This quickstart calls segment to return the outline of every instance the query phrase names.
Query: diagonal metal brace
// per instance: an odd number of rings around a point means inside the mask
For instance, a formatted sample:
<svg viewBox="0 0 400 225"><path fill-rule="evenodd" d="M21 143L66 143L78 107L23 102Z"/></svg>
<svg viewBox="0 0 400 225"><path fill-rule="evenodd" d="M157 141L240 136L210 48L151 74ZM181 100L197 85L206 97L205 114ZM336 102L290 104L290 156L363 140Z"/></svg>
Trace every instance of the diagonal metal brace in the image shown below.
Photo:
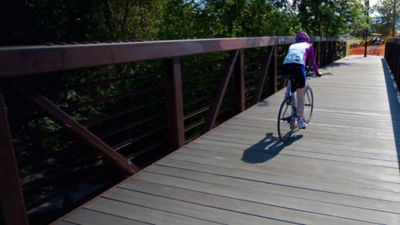
<svg viewBox="0 0 400 225"><path fill-rule="evenodd" d="M24 97L30 101L40 109L44 113L55 122L61 126L65 130L93 150L100 154L106 159L112 163L116 165L122 169L132 174L137 172L141 169L132 163L121 155L116 152L99 138L75 120L65 112L58 107L48 99L35 90L29 85L24 81L20 79L14 80L8 80L8 84L15 90Z"/></svg>
<svg viewBox="0 0 400 225"><path fill-rule="evenodd" d="M216 119L224 97L232 72L235 66L236 60L237 59L239 54L239 50L236 50L231 52L228 59L227 64L223 72L223 73L219 86L218 86L216 95L210 111L206 120L206 123L204 131L206 132L210 130L214 127Z"/></svg>

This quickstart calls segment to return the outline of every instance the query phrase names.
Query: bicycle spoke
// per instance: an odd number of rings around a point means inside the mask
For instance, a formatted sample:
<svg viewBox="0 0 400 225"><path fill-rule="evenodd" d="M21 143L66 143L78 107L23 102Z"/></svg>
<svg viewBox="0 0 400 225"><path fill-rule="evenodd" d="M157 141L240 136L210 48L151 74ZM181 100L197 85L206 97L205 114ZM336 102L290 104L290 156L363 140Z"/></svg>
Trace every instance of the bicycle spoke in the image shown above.
<svg viewBox="0 0 400 225"><path fill-rule="evenodd" d="M313 95L311 87L307 86L305 92L304 100L305 102L304 113L304 117L306 122L309 123L311 120L313 109Z"/></svg>
<svg viewBox="0 0 400 225"><path fill-rule="evenodd" d="M294 125L295 117L294 113L292 109L292 105L287 103L289 103L290 99L288 98L283 101L280 108L278 116L278 130L279 138L283 141L285 142L289 140L291 136Z"/></svg>

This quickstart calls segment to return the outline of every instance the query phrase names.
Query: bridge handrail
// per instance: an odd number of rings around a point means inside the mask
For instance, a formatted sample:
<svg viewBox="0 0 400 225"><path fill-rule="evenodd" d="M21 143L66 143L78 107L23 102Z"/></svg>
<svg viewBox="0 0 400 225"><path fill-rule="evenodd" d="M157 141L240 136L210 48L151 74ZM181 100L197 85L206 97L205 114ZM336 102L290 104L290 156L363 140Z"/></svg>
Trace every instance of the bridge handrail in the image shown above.
<svg viewBox="0 0 400 225"><path fill-rule="evenodd" d="M64 187L62 191L56 190L31 202L25 202L18 174L19 170L15 156L15 148L9 121L9 117L8 105L23 105L22 100L26 100L41 111L40 115L50 119L73 137L75 141L82 143L122 170L133 174L141 168L132 163L132 159L166 143L168 149L177 149L197 136L186 137L187 132L195 128L206 132L217 125L216 117L223 114L222 106L224 102L224 95L231 89L233 98L229 98L228 116L232 116L260 101L262 97L275 92L284 87L284 80L278 81L278 58L284 55L282 46L294 43L294 37L275 37L224 38L214 39L182 40L134 42L100 43L4 47L0 47L0 201L0 220L6 224L27 224L27 207L31 212L46 200L56 196L64 196L74 184ZM58 72L90 68L96 68L102 66L155 60L161 59L162 71L146 71L136 77L162 77L162 84L126 91L104 97L98 97L65 106L34 89L28 81L44 78L57 78ZM74 110L96 104L116 101L131 96L150 92L164 88L165 96L156 100L152 99L139 106L125 106L120 111L97 115L84 125L72 117ZM155 105L167 110L146 116L142 121L129 121L131 124L122 124L116 129L97 136L88 130L88 124L114 119L126 119L122 115L148 108ZM312 37L311 41L315 44L315 51L318 65L323 66L337 59L339 53L345 54L345 43L339 39L319 37ZM145 131L137 136L122 140L112 147L104 142L101 137L124 131L161 117L166 117L166 123ZM214 92L208 96L197 94L185 104L192 106L205 98L208 105L184 111L184 99L186 94L214 85L214 83L196 83L183 92L186 82L205 78L210 78L207 82L218 80ZM152 142L125 157L117 151L164 130L168 131L166 138ZM116 82L133 81L137 74L125 74L121 73L113 77L80 86L81 85L67 86L80 90L85 88L96 91L95 87ZM182 66L181 58L189 56L223 52L219 56L224 58L211 61L200 61L200 65ZM24 192L38 190L59 175L58 170L43 177L38 176L24 187ZM194 73L186 80L182 79L183 69L210 65L218 68L199 75ZM40 162L39 169L49 164L42 157ZM89 180L103 175L97 173L82 180ZM200 119L188 124L186 122L200 115ZM245 59L245 49L252 53ZM72 76L69 72L60 74L64 76ZM29 167L30 163L24 162L24 166ZM31 115L33 119L37 119L38 115ZM24 110L17 116L24 116ZM13 203L13 207L1 207L9 205ZM234 83L229 87L230 79ZM31 144L28 139L25 145ZM24 118L24 122L30 120Z"/></svg>
<svg viewBox="0 0 400 225"><path fill-rule="evenodd" d="M387 40L385 44L385 59L393 75L395 81L397 85L398 88L400 84L400 38L393 38L388 40Z"/></svg>
<svg viewBox="0 0 400 225"><path fill-rule="evenodd" d="M74 44L43 46L34 46L0 47L0 77L8 77L18 75L23 75L84 68L107 65L163 58L169 58L189 55L202 54L220 51L224 51L262 47L289 44L294 42L294 36L276 36L272 37L225 38L208 39L186 40L149 41L139 42L102 43L90 44ZM311 37L312 42L338 41L340 39L320 37Z"/></svg>

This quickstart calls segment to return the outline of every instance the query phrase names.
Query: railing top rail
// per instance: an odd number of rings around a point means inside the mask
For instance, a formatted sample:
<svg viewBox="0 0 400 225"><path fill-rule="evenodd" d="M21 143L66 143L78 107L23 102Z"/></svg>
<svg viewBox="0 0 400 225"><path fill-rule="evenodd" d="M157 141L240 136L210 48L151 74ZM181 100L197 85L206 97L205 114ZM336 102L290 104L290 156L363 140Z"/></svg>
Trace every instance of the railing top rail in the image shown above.
<svg viewBox="0 0 400 225"><path fill-rule="evenodd" d="M223 51L279 45L290 44L294 42L294 36L274 36L272 37L256 37L234 38L202 39L153 41L85 44L80 44L28 46L6 47L0 47L0 78L8 77L18 75L23 75L93 67L107 65L163 58L167 58ZM338 41L338 39L321 37L312 37L311 42L328 41Z"/></svg>

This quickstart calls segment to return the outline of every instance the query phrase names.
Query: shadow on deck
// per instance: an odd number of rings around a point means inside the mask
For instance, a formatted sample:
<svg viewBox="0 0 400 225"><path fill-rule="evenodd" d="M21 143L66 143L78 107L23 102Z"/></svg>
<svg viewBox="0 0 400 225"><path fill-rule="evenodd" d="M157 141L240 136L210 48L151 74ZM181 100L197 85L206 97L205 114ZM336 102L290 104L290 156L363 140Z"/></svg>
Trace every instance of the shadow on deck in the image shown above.
<svg viewBox="0 0 400 225"><path fill-rule="evenodd" d="M399 170L400 168L400 94L397 86L394 80L384 59L382 59L382 66L384 73L387 88L387 92L390 108L390 114L391 114L393 130L395 139L395 143L397 150L397 157L399 164Z"/></svg>
<svg viewBox="0 0 400 225"><path fill-rule="evenodd" d="M315 109L312 122L307 129L295 134L290 142L285 144L280 142L276 133L276 116L283 94L279 92L226 122L170 155L147 168L61 220L61 224L240 224L400 224L400 178L399 174L400 148L400 105L389 73L384 62L378 57L359 58L350 57L322 69L333 75L313 80L311 85L315 94ZM377 68L383 65L383 70Z"/></svg>

